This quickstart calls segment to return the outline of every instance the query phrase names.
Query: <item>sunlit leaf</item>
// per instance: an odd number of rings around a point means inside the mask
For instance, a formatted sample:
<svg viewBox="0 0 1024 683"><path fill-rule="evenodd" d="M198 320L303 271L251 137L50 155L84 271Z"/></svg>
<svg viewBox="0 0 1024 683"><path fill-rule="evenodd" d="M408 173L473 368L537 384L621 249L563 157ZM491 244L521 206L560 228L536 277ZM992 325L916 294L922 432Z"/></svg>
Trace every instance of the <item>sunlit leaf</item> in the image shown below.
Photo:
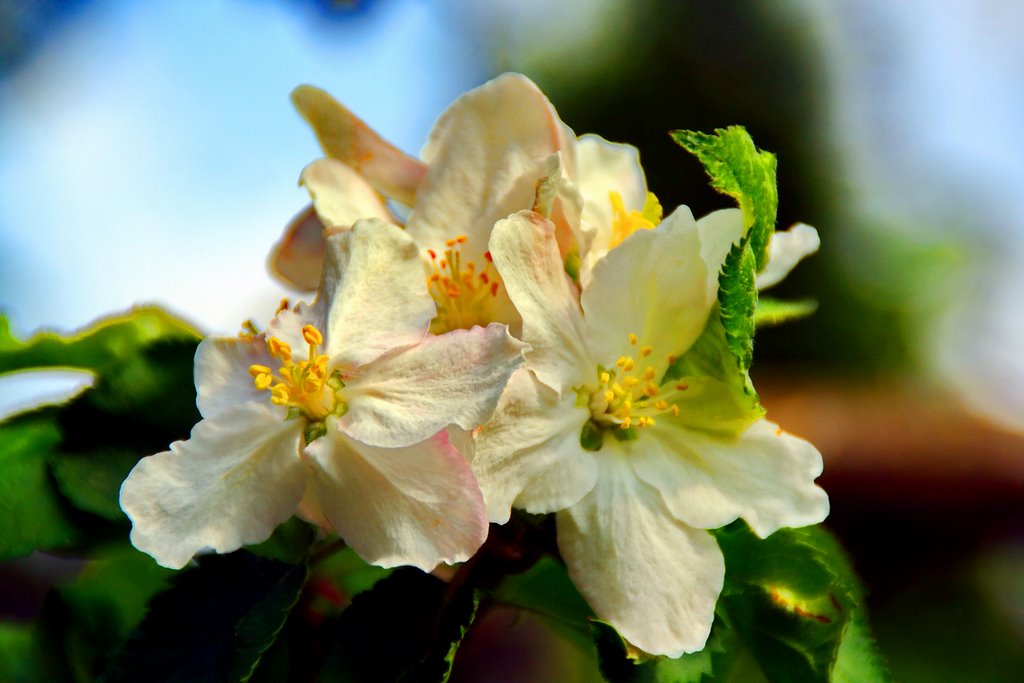
<svg viewBox="0 0 1024 683"><path fill-rule="evenodd" d="M754 320L756 327L773 326L800 319L811 315L817 310L817 303L814 299L782 300L763 296L758 299L754 314Z"/></svg>

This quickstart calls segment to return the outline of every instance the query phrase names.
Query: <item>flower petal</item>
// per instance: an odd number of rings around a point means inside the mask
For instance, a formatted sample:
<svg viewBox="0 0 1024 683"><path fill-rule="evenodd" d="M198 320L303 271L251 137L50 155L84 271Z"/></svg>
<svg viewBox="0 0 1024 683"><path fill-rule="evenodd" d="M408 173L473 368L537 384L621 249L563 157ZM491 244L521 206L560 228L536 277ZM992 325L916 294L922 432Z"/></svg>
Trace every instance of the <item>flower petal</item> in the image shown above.
<svg viewBox="0 0 1024 683"><path fill-rule="evenodd" d="M651 444L635 448L632 462L637 475L660 492L672 513L683 522L698 528L719 528L741 516L758 535L764 537L782 527L799 527L820 522L827 516L829 508L827 494L813 482L822 472L822 456L809 442L784 432L773 423L763 419L755 423L737 439L723 439L682 429L673 429L659 420L658 429L650 429Z"/></svg>
<svg viewBox="0 0 1024 683"><path fill-rule="evenodd" d="M601 473L596 488L575 505L557 514L558 545L574 582L600 619L608 621L632 644L649 653L674 657L704 648L714 617L714 608L724 582L724 559L715 541L706 531L694 529L674 519L655 491L635 478L627 460L611 454L602 460Z"/></svg>
<svg viewBox="0 0 1024 683"><path fill-rule="evenodd" d="M181 569L197 551L208 548L222 554L267 539L277 525L292 516L303 494L307 473L299 457L302 420L284 420L265 406L249 402L196 424L189 440L175 442L168 451L141 459L120 488L120 506L134 523L130 538L134 546L152 556L163 566Z"/></svg>
<svg viewBox="0 0 1024 683"><path fill-rule="evenodd" d="M816 230L811 226L801 223L796 223L786 231L778 231L774 233L769 245L769 259L763 271L757 274L755 282L758 289L765 289L778 283L804 258L816 252L820 246L820 239Z"/></svg>
<svg viewBox="0 0 1024 683"><path fill-rule="evenodd" d="M391 216L377 193L360 174L344 163L330 158L323 158L315 161L305 167L300 177L300 184L304 185L311 195L318 216L327 228L349 229L359 218L377 218L384 221L391 221Z"/></svg>
<svg viewBox="0 0 1024 683"><path fill-rule="evenodd" d="M575 397L570 393L561 396L525 368L513 373L490 421L474 433L474 446L469 453L470 461L484 495L490 521L503 524L508 521L512 506L537 514L554 512L576 503L593 488L597 478L597 464L592 453L585 452L580 445L580 430L589 417L589 410L575 405Z"/></svg>
<svg viewBox="0 0 1024 683"><path fill-rule="evenodd" d="M511 336L505 325L491 324L486 328L476 327L426 338L422 343L395 350L360 368L345 380L344 398L350 407L338 423L341 430L363 442L381 447L403 447L425 440L451 423L468 430L476 428L490 416L509 377L522 364L525 345Z"/></svg>
<svg viewBox="0 0 1024 683"><path fill-rule="evenodd" d="M419 250L410 237L397 226L375 219L365 219L357 222L350 231L329 235L326 242L327 252L322 282L311 312L314 323L325 336L326 349L333 365L362 365L395 348L416 343L423 339L435 312L435 305L428 292L423 264Z"/></svg>
<svg viewBox="0 0 1024 683"><path fill-rule="evenodd" d="M577 289L566 273L552 223L532 211L523 211L496 223L489 246L495 264L502 277L509 295L523 319L522 338L533 347L528 354L528 364L541 381L559 392L589 379L586 373L597 369L588 365L590 355L586 350L582 332L584 323L577 299Z"/></svg>
<svg viewBox="0 0 1024 683"><path fill-rule="evenodd" d="M299 85L291 94L292 103L313 129L326 155L345 163L366 178L373 187L383 194L411 207L416 193L426 174L426 166L421 162L405 154L383 139L350 111L321 89L307 85Z"/></svg>
<svg viewBox="0 0 1024 683"><path fill-rule="evenodd" d="M468 236L467 249L481 251L470 255L475 261L481 257L494 223L518 210L528 209L533 205L536 182L544 176L544 160L559 149L563 142L563 127L549 101L529 79L517 74L504 74L461 96L438 118L421 156L429 165L429 172L416 197L416 202L407 224L408 231L422 247L441 250L446 240L461 234Z"/></svg>
<svg viewBox="0 0 1024 683"><path fill-rule="evenodd" d="M323 233L324 227L317 214L313 205L309 205L289 222L280 241L273 246L268 261L268 265L272 273L286 284L300 291L311 291L316 289L321 277L325 250Z"/></svg>
<svg viewBox="0 0 1024 683"><path fill-rule="evenodd" d="M329 426L327 435L315 441L304 450L316 470L314 489L319 508L342 538L366 561L379 566L413 565L428 572L439 564L463 561L471 557L487 537L487 524L482 497L467 463L449 443L444 431L422 443L395 449L370 447Z"/></svg>
<svg viewBox="0 0 1024 683"><path fill-rule="evenodd" d="M647 187L643 171L640 165L638 151L634 146L610 142L596 135L589 134L580 136L577 147L578 170L577 175L577 185L584 199L582 218L597 230L595 245L605 253L610 242L613 214L610 193L615 191L620 195L627 210L642 210L646 199Z"/></svg>
<svg viewBox="0 0 1024 683"><path fill-rule="evenodd" d="M727 256L735 243L739 241L744 234L742 211L737 208L729 208L710 213L697 221L701 242L701 256L707 269L708 283L707 287L709 302L717 299L719 274Z"/></svg>
<svg viewBox="0 0 1024 683"><path fill-rule="evenodd" d="M587 327L586 338L596 361L609 368L629 347L630 334L637 334L641 345L652 347L655 353L648 361L659 377L668 365L667 354L680 354L688 349L704 329L713 301L709 301L707 271L701 256L701 245L697 224L687 208L683 205L654 229L636 231L595 265L590 286L583 291L581 302Z"/></svg>
<svg viewBox="0 0 1024 683"><path fill-rule="evenodd" d="M269 405L268 393L257 389L248 368L253 365L275 366L275 362L269 353L261 335L254 338L239 338L207 337L198 346L195 358L195 378L198 408L204 418L209 419L240 404L252 401Z"/></svg>

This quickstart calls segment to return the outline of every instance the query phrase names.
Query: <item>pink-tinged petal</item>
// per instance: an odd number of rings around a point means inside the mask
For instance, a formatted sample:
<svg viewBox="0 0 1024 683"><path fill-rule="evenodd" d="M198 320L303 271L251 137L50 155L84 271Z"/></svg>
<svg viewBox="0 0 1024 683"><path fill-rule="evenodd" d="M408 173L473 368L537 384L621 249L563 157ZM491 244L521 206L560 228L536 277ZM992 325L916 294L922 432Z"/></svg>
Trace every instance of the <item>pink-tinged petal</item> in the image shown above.
<svg viewBox="0 0 1024 683"><path fill-rule="evenodd" d="M315 492L319 507L341 537L367 562L384 567L410 565L429 571L439 564L463 561L471 557L487 537L487 524L482 497L467 462L449 443L443 432L422 443L395 449L370 447L330 427L326 435L311 444L304 450L315 469Z"/></svg>
<svg viewBox="0 0 1024 683"><path fill-rule="evenodd" d="M744 233L742 213L737 207L713 212L699 219L697 223L701 241L700 253L707 270L708 280L707 289L709 302L717 301L718 279L723 264L734 244L740 240Z"/></svg>
<svg viewBox="0 0 1024 683"><path fill-rule="evenodd" d="M347 378L343 396L349 411L339 420L339 428L362 442L382 447L404 447L424 440L450 424L469 430L476 428L490 416L504 387L513 371L523 363L524 344L511 336L505 325L493 324L485 328L477 327L429 337L421 343L393 351L358 369Z"/></svg>
<svg viewBox="0 0 1024 683"><path fill-rule="evenodd" d="M536 184L544 175L543 160L558 151L563 143L563 127L550 103L532 82L519 74L505 74L461 96L440 116L421 155L429 165L428 174L416 197L416 202L407 224L410 234L425 248L440 249L446 240L461 234L468 236L467 248L483 252L491 230L496 221L516 211L532 208ZM473 252L474 259L481 255Z"/></svg>
<svg viewBox="0 0 1024 683"><path fill-rule="evenodd" d="M782 527L798 527L822 522L828 514L829 506L827 494L813 482L822 472L822 458L816 448L808 442L785 432L769 421L762 419L755 423L736 439L724 439L682 429L671 429L668 420L662 420L649 432L649 445L637 445L631 461L638 476L659 491L674 516L685 523L698 528L719 528L742 516L759 536L765 537Z"/></svg>
<svg viewBox="0 0 1024 683"><path fill-rule="evenodd" d="M298 456L303 421L285 420L266 406L249 402L196 424L189 440L175 442L169 451L141 459L121 486L120 505L132 522L131 542L138 548L154 557L163 567L182 568L196 552L209 548L221 554L267 539L275 527L293 514L303 494L308 472Z"/></svg>
<svg viewBox="0 0 1024 683"><path fill-rule="evenodd" d="M779 283L804 258L818 251L820 244L820 239L816 230L811 226L801 223L796 223L786 231L779 231L775 232L769 244L769 260L763 271L756 276L756 285L758 289L765 289Z"/></svg>
<svg viewBox="0 0 1024 683"><path fill-rule="evenodd" d="M282 238L272 249L268 262L272 274L289 286L301 291L314 291L320 282L325 254L324 235L324 226L317 215L314 207L310 205L292 219L286 227Z"/></svg>
<svg viewBox="0 0 1024 683"><path fill-rule="evenodd" d="M529 366L541 381L559 392L593 379L588 374L596 371L596 366L588 365L590 357L583 336L584 323L578 302L576 287L566 273L552 223L531 211L524 211L497 222L490 243L492 257L512 301L523 318L522 338L533 347L528 356Z"/></svg>
<svg viewBox="0 0 1024 683"><path fill-rule="evenodd" d="M358 173L346 164L331 158L318 159L306 166L300 177L300 184L304 185L311 195L318 216L327 229L348 229L360 218L375 218L385 221L391 221L391 215L372 186Z"/></svg>
<svg viewBox="0 0 1024 683"><path fill-rule="evenodd" d="M276 362L269 354L262 336L252 338L231 338L209 337L201 342L196 350L194 375L197 392L197 404L202 417L209 419L236 406L251 401L269 405L269 393L257 389L249 369L253 365L276 367Z"/></svg>
<svg viewBox="0 0 1024 683"><path fill-rule="evenodd" d="M469 457L484 496L490 521L503 524L509 520L512 506L540 514L558 511L576 503L594 488L597 477L595 454L583 450L580 444L580 431L590 416L588 409L575 405L575 396L570 393L560 396L525 368L513 373L490 421L473 433L474 445Z"/></svg>
<svg viewBox="0 0 1024 683"><path fill-rule="evenodd" d="M324 334L327 353L335 366L357 366L367 363L392 349L417 343L424 338L436 309L428 291L420 251L407 234L394 225L373 218L357 221L351 230L327 236L327 252L322 282L311 312L316 327Z"/></svg>
<svg viewBox="0 0 1024 683"><path fill-rule="evenodd" d="M708 300L706 268L701 258L700 239L696 223L686 206L679 208L655 229L638 231L629 236L595 265L589 286L583 290L581 302L587 327L586 338L596 361L609 368L620 356L636 351L629 344L630 334L637 334L640 346L650 346L655 354L642 362L653 367L659 378L668 364L668 354L680 354L688 349L704 329L713 302Z"/></svg>
<svg viewBox="0 0 1024 683"><path fill-rule="evenodd" d="M307 85L299 85L291 94L293 104L314 130L322 148L326 154L348 165L364 177L378 191L408 206L412 206L416 193L426 174L426 166L421 162L405 154L379 136L362 121L323 90Z"/></svg>
<svg viewBox="0 0 1024 683"><path fill-rule="evenodd" d="M558 543L572 579L599 618L611 623L629 642L648 653L673 657L703 649L713 623L715 605L724 583L724 559L714 539L705 531L691 528L673 518L655 490L636 479L627 460L611 452L602 461L601 473L595 489L577 504L557 514Z"/></svg>

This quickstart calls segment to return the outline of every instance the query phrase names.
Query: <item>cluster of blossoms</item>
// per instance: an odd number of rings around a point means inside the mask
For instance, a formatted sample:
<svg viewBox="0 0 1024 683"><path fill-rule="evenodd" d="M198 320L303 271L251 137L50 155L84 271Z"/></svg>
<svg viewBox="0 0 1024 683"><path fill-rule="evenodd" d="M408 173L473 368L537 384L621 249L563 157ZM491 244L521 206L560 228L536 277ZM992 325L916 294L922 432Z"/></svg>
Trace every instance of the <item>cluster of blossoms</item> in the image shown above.
<svg viewBox="0 0 1024 683"><path fill-rule="evenodd" d="M486 538L488 523L507 523L513 509L556 514L558 546L575 583L600 618L613 624L632 645L652 654L675 656L704 648L725 574L723 555L708 531L742 517L762 537L781 527L818 523L828 514L827 495L813 483L822 468L816 448L767 421L742 389L700 371L699 364L678 364L716 318L719 270L745 229L739 209L720 210L697 221L684 205L664 217L660 203L648 192L635 148L572 133L534 83L508 73L462 96L438 119L419 161L395 149L324 92L303 85L292 96L328 155L305 168L300 179L314 201L292 224L271 258L276 273L295 287L316 292L314 303L281 308L265 331L203 341L196 355L196 383L202 419L188 440L140 461L122 487L121 505L133 522L132 542L167 567L183 567L200 550L227 552L265 539L293 513L336 532L367 561L383 566L412 565L425 569L470 558ZM775 236L758 286L771 286L818 244L814 230L803 226Z"/></svg>

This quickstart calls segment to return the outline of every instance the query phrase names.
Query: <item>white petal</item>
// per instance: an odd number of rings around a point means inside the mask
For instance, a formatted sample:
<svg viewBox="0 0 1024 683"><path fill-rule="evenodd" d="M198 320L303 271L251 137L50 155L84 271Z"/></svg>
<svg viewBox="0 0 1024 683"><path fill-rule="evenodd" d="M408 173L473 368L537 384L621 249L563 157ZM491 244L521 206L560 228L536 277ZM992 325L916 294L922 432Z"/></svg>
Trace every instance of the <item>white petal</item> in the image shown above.
<svg viewBox="0 0 1024 683"><path fill-rule="evenodd" d="M461 234L468 236L467 249L481 251L470 255L476 260L481 256L494 222L519 210L533 207L536 182L544 176L543 161L563 146L562 125L547 99L529 79L517 74L504 74L461 96L438 118L421 156L430 165L427 177L417 194L414 208L406 228L421 246L440 249L446 240Z"/></svg>
<svg viewBox="0 0 1024 683"><path fill-rule="evenodd" d="M367 562L384 567L411 565L429 571L441 562L450 563L464 561L474 554L487 536L487 523L480 491L465 460L448 442L443 432L425 442L402 448L391 449L370 447L330 427L327 435L314 441L305 450L316 470L315 489L318 506L342 538Z"/></svg>
<svg viewBox="0 0 1024 683"><path fill-rule="evenodd" d="M603 461L598 484L582 501L557 515L558 544L574 582L600 619L610 622L630 643L649 653L673 657L703 649L710 632L715 605L724 583L724 559L714 539L707 532L691 528L673 518L655 491L636 479L625 459L611 452Z"/></svg>
<svg viewBox="0 0 1024 683"><path fill-rule="evenodd" d="M636 444L632 460L637 475L660 491L671 512L684 523L699 528L719 528L741 516L759 536L765 537L782 527L798 527L821 522L827 516L829 508L827 494L813 482L822 472L822 456L810 443L783 431L773 423L762 419L752 425L737 440L722 439L692 431L670 428L667 420L660 421L645 437L651 436L649 445Z"/></svg>
<svg viewBox="0 0 1024 683"><path fill-rule="evenodd" d="M321 279L325 249L323 231L324 227L311 204L292 219L286 227L281 239L273 248L268 263L271 272L289 286L302 291L310 291L315 290Z"/></svg>
<svg viewBox="0 0 1024 683"><path fill-rule="evenodd" d="M742 211L736 207L712 212L697 221L701 242L701 255L707 269L708 281L707 289L710 302L717 299L719 274L726 258L735 243L739 241L744 234Z"/></svg>
<svg viewBox="0 0 1024 683"><path fill-rule="evenodd" d="M522 338L533 347L527 361L541 381L558 391L593 378L587 376L589 355L586 350L582 334L584 324L577 299L577 290L565 271L552 223L533 212L523 211L497 223L490 242L492 256L512 301L523 319ZM588 369L595 373L596 366Z"/></svg>
<svg viewBox="0 0 1024 683"><path fill-rule="evenodd" d="M485 328L477 327L429 337L419 344L395 350L360 368L345 381L344 397L350 409L339 421L339 427L351 436L369 444L382 447L403 447L422 441L450 424L469 430L476 428L490 416L510 375L523 361L524 344L512 337L505 325L493 324Z"/></svg>
<svg viewBox="0 0 1024 683"><path fill-rule="evenodd" d="M584 200L582 218L596 229L595 245L603 256L610 241L613 217L610 193L614 191L620 195L627 210L642 210L646 199L647 188L637 149L630 145L611 143L596 135L585 135L580 137L577 147L578 170L577 175L577 184Z"/></svg>
<svg viewBox="0 0 1024 683"><path fill-rule="evenodd" d="M248 368L253 365L276 367L276 361L270 356L265 342L261 336L252 339L240 338L207 337L198 346L195 358L195 382L197 389L197 402L200 413L206 419L212 418L224 411L250 401L269 404L269 392L257 390Z"/></svg>
<svg viewBox="0 0 1024 683"><path fill-rule="evenodd" d="M589 417L589 410L575 405L575 396L570 392L562 396L539 381L529 370L519 369L512 375L491 420L474 433L474 447L470 455L472 465L483 492L490 520L499 523L508 522L512 506L540 514L558 511L577 502L593 488L597 477L596 454L585 452L580 445L580 430Z"/></svg>
<svg viewBox="0 0 1024 683"><path fill-rule="evenodd" d="M312 316L326 340L326 350L333 364L362 365L391 349L416 343L423 339L435 312L435 305L429 294L419 249L405 232L391 224L375 219L359 220L351 230L328 236L325 268L320 290L312 308Z"/></svg>
<svg viewBox="0 0 1024 683"><path fill-rule="evenodd" d="M381 193L394 198L408 206L412 205L416 193L426 174L426 168L423 163L405 154L383 139L360 119L324 91L309 85L299 85L291 94L293 104L314 130L323 149L328 155L345 163L363 176Z"/></svg>
<svg viewBox="0 0 1024 683"><path fill-rule="evenodd" d="M758 289L763 289L773 286L782 280L800 260L816 252L820 246L820 239L816 230L811 226L801 223L792 225L789 230L775 232L769 244L769 259L763 271L757 275L755 283Z"/></svg>
<svg viewBox="0 0 1024 683"><path fill-rule="evenodd" d="M581 300L587 327L586 338L595 359L607 367L611 366L620 355L630 352L629 335L635 333L641 346L651 346L656 354L647 359L659 377L668 364L667 355L685 352L704 329L712 303L707 295L708 277L701 255L700 240L697 225L688 209L683 205L653 230L639 230L628 237L595 265L590 286L584 290Z"/></svg>
<svg viewBox="0 0 1024 683"><path fill-rule="evenodd" d="M250 402L197 423L189 440L173 443L169 451L142 458L121 486L120 505L133 522L131 541L137 548L153 556L161 565L175 569L184 566L197 551L208 548L222 554L266 539L278 524L292 516L303 494L307 472L300 460L298 451L303 421L282 419L267 407Z"/></svg>
<svg viewBox="0 0 1024 683"><path fill-rule="evenodd" d="M329 158L315 160L305 168L300 177L300 184L304 185L309 192L320 220L328 228L348 229L360 218L375 218L385 221L390 221L391 217L376 191L360 174L342 162Z"/></svg>

